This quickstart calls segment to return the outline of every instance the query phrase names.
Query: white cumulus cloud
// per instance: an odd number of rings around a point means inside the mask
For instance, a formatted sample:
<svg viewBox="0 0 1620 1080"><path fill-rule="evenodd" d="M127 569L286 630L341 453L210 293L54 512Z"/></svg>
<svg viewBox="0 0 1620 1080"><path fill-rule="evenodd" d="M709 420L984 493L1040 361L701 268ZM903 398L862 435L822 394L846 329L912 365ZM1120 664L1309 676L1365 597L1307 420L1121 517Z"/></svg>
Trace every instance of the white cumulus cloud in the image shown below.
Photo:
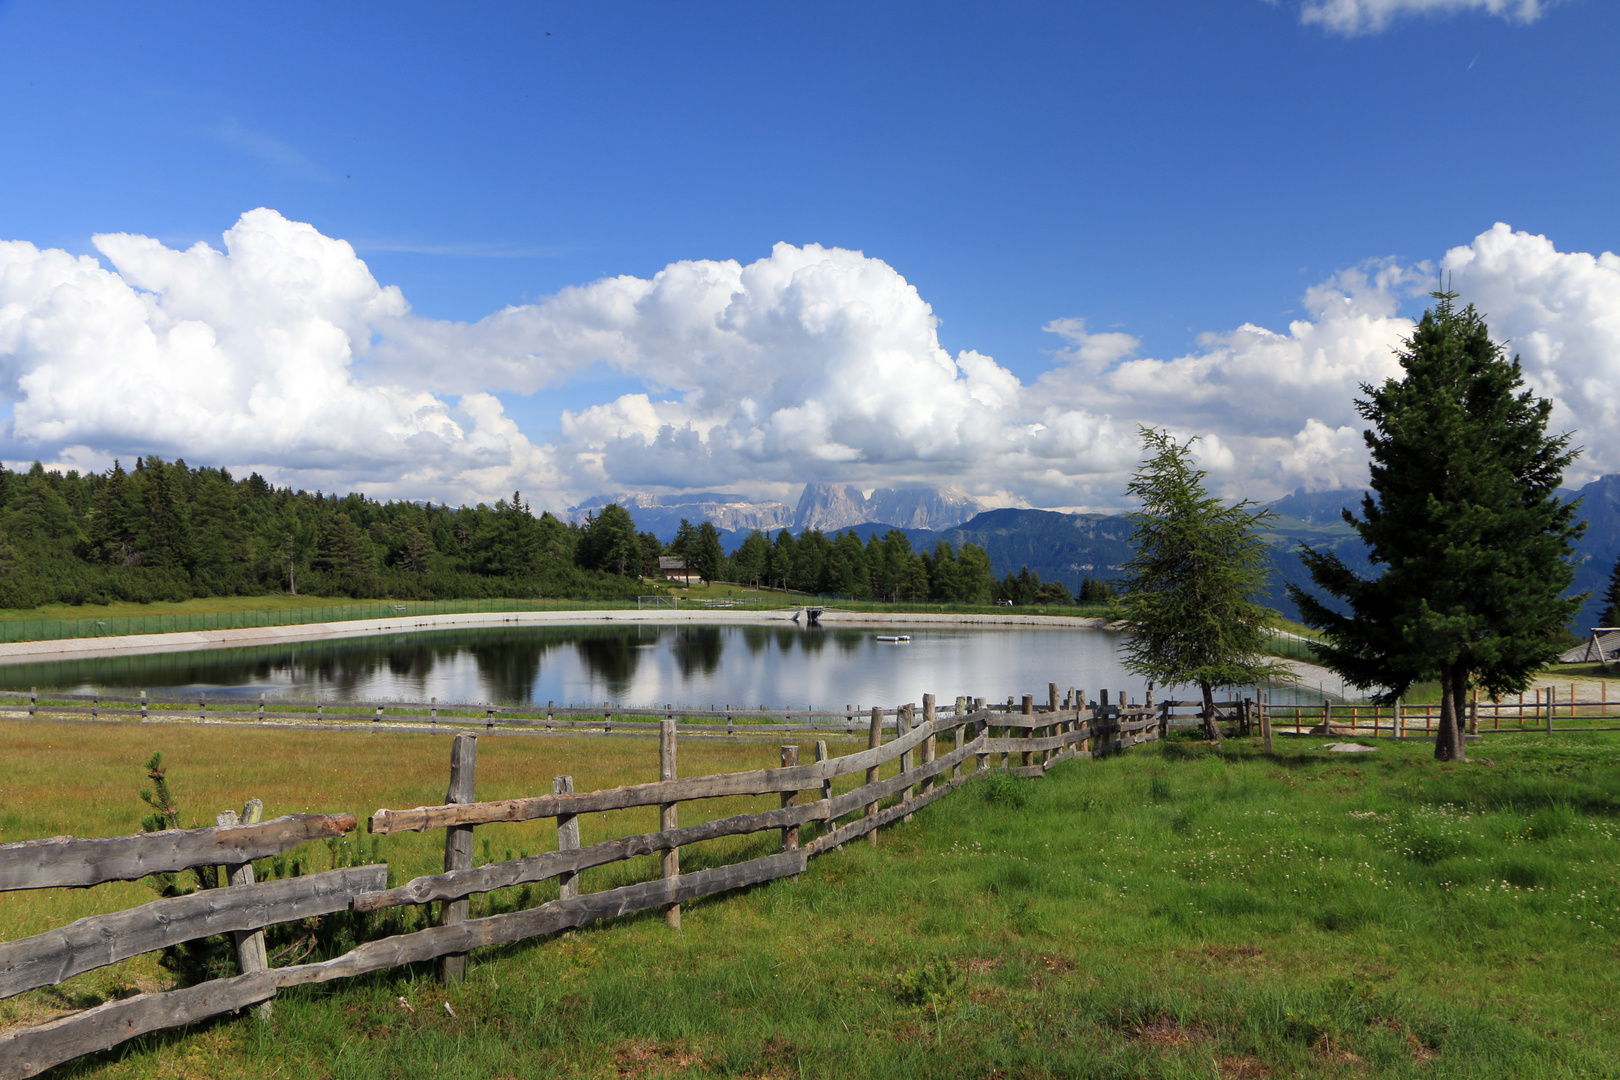
<svg viewBox="0 0 1620 1080"><path fill-rule="evenodd" d="M491 398L472 396L455 406L418 386L357 379L352 364L376 325L405 318L409 308L397 288L380 286L348 244L264 208L246 214L225 234L223 252L201 243L181 252L150 238L125 234L98 234L93 242L109 264L15 241L0 243L0 384L12 389L11 441L19 449L54 456L60 448L79 446L102 458L150 452L295 476L407 493L416 484L435 494L468 493L463 478L503 467L524 473L537 467L537 450L490 406Z"/></svg>
<svg viewBox="0 0 1620 1080"><path fill-rule="evenodd" d="M1320 25L1333 32L1348 35L1359 35L1384 31L1398 17L1414 15L1448 15L1467 12L1480 12L1522 23L1533 22L1541 16L1553 0L1306 0L1301 9L1301 22Z"/></svg>
<svg viewBox="0 0 1620 1080"><path fill-rule="evenodd" d="M1199 458L1224 493L1258 498L1365 482L1365 452L1354 404L1361 385L1399 374L1395 353L1413 327L1406 315L1442 271L1485 312L1496 335L1524 355L1528 382L1555 400L1555 424L1577 431L1586 471L1620 468L1620 303L1620 259L1558 251L1549 239L1495 226L1433 265L1380 258L1346 270L1306 291L1303 316L1277 328L1250 324L1204 334L1182 355L1146 357L1138 337L1057 313L1045 326L1058 340L1048 369L1026 384L987 354L943 349L934 311L897 269L854 250L779 244L757 261L680 261L647 278L608 277L466 324L418 317L396 288L380 284L347 243L263 208L244 214L216 249L203 243L182 251L127 233L95 237L100 259L0 242L0 392L11 404L6 456L93 467L146 452L261 471L285 483L398 496L488 500L520 487L536 504L556 508L603 491L721 488L790 497L808 479L881 486L951 484L994 502L1047 506L1116 506L1138 457L1139 424L1200 436ZM504 411L497 392L536 393L602 366L635 378L643 389L560 413L550 439L539 445Z"/></svg>
<svg viewBox="0 0 1620 1080"><path fill-rule="evenodd" d="M1584 452L1576 467L1579 475L1620 471L1620 310L1620 255L1558 251L1547 237L1513 230L1500 222L1469 244L1449 250L1440 264L1463 300L1474 303L1485 317L1495 339L1520 356L1527 385L1554 402L1553 426L1574 432Z"/></svg>

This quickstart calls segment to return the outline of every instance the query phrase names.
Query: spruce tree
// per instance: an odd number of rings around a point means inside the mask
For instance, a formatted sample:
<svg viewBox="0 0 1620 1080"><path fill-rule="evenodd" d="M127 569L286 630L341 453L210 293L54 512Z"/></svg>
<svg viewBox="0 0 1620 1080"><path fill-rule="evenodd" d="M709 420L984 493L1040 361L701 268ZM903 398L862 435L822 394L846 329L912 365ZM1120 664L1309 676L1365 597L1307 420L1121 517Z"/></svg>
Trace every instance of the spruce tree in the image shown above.
<svg viewBox="0 0 1620 1080"><path fill-rule="evenodd" d="M1160 684L1196 684L1201 690L1206 735L1220 741L1212 689L1294 679L1293 671L1268 657L1266 650L1273 613L1252 599L1264 589L1270 573L1265 545L1257 531L1272 515L1242 502L1230 507L1204 490L1204 473L1192 467L1191 442L1178 443L1168 432L1141 428L1146 458L1126 490L1143 504L1131 517L1133 555L1123 566L1124 605L1128 636L1123 647L1125 668Z"/></svg>
<svg viewBox="0 0 1620 1080"><path fill-rule="evenodd" d="M1558 656L1561 630L1585 598L1564 596L1573 579L1572 544L1584 530L1576 505L1557 497L1563 469L1575 458L1567 436L1545 433L1552 404L1523 389L1518 358L1508 361L1471 304L1459 311L1450 292L1440 293L1398 355L1404 376L1363 387L1357 409L1372 426L1364 435L1371 453L1370 488L1359 520L1347 510L1343 516L1361 535L1380 577L1360 579L1330 552L1301 551L1315 585L1349 608L1345 615L1296 587L1289 587L1305 621L1326 635L1318 650L1326 664L1359 688L1381 687L1384 702L1400 698L1418 681L1439 680L1442 704L1435 758L1466 761L1462 720L1467 693L1474 684L1493 695L1523 692L1535 673Z"/></svg>
<svg viewBox="0 0 1620 1080"><path fill-rule="evenodd" d="M725 560L725 555L719 533L715 526L709 521L704 521L698 528L695 543L695 549L691 554L692 562L705 582L712 582L718 579Z"/></svg>

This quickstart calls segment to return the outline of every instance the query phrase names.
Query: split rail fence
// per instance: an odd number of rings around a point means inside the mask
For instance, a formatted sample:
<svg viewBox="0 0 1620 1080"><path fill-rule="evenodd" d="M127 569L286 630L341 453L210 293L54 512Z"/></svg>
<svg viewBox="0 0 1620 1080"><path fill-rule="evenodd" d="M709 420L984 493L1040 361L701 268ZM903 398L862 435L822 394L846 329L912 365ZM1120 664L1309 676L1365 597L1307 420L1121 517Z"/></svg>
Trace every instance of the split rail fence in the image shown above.
<svg viewBox="0 0 1620 1080"><path fill-rule="evenodd" d="M578 793L568 775L555 778L550 793L488 802L475 798L477 732L454 735L447 798L439 805L377 810L367 822L372 834L445 830L444 872L388 888L386 865L361 866L255 883L251 862L354 830L358 820L351 814L299 814L261 822L256 801L210 828L87 839L60 837L0 845L0 891L93 885L204 866L224 865L231 885L160 900L0 945L0 999L142 954L221 933L234 936L240 975L114 1001L30 1028L0 1032L0 1080L24 1077L139 1036L254 1006L264 1014L279 989L437 960L443 979L461 979L470 950L558 933L594 921L658 909L677 928L683 902L802 873L811 857L864 837L876 845L878 831L958 789L978 772L1002 768L1016 776L1039 777L1060 761L1099 758L1162 735L1166 711L1110 703L1107 690L1093 703L1073 689L1061 699L1054 683L1040 708L1031 696L1003 705L962 698L942 709L926 694L921 707L872 708L866 718L867 750L832 758L817 740L812 762L800 763L798 745L783 745L780 767L687 778L677 776L678 726L672 717L660 720L660 781ZM345 954L318 962L271 968L264 957L263 928L323 914L438 903L436 926L362 943ZM476 867L471 864L475 829L538 819L555 820L556 850ZM780 830L773 853L686 873L680 870L681 850L702 842ZM580 846L579 815L656 805L660 829ZM470 918L470 895L558 878L558 899L515 911ZM660 858L657 878L593 893L581 888L581 871L656 853ZM766 796L776 803L766 810L681 826L682 805L730 796ZM835 780L857 778L854 789L834 794Z"/></svg>
<svg viewBox="0 0 1620 1080"><path fill-rule="evenodd" d="M1469 734L1482 736L1505 733L1535 731L1547 733L1617 731L1620 727L1602 725L1609 722L1620 723L1620 702L1608 701L1606 681L1597 685L1597 698L1582 697L1580 684L1569 684L1567 691L1553 684L1509 700L1482 700L1476 692L1467 704L1465 719ZM1393 706L1356 705L1325 702L1319 706L1257 706L1250 700L1243 715L1258 715L1262 708L1271 726L1279 733L1306 734L1310 733L1433 738L1440 713L1440 704L1397 704Z"/></svg>
<svg viewBox="0 0 1620 1080"><path fill-rule="evenodd" d="M275 724L315 724L341 730L361 725L377 729L426 730L463 729L480 722L486 734L538 733L658 735L663 720L680 716L682 734L696 735L775 738L798 733L821 733L853 736L867 729L869 709L849 704L843 711L720 705L704 710L666 705L664 709L615 707L612 703L503 705L437 701L420 702L270 698L262 691L256 700L231 695L210 697L205 691L188 698L159 697L140 690L139 696L0 691L0 715L105 720L240 722ZM892 730L897 722L893 709L885 711L885 727Z"/></svg>

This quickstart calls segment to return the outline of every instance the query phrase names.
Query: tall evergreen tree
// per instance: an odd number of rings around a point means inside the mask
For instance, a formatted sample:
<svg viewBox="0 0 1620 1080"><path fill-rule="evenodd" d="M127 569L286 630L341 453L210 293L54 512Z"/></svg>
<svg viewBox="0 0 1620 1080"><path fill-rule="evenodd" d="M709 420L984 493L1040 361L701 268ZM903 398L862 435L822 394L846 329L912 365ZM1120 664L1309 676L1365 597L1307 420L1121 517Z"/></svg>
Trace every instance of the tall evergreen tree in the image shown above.
<svg viewBox="0 0 1620 1080"><path fill-rule="evenodd" d="M141 515L134 488L120 463L116 459L94 498L90 515L86 555L90 561L122 566L131 561L136 554Z"/></svg>
<svg viewBox="0 0 1620 1080"><path fill-rule="evenodd" d="M739 583L750 583L756 586L765 577L767 561L770 550L770 541L760 530L755 529L750 532L741 545L733 555L734 572Z"/></svg>
<svg viewBox="0 0 1620 1080"><path fill-rule="evenodd" d="M936 543L933 554L928 560L928 569L933 599L947 601L962 600L961 591L960 569L954 547L947 541L941 540Z"/></svg>
<svg viewBox="0 0 1620 1080"><path fill-rule="evenodd" d="M872 594L871 577L865 548L853 530L846 530L837 537L833 544L839 575L834 591L841 592L857 599L869 598Z"/></svg>
<svg viewBox="0 0 1620 1080"><path fill-rule="evenodd" d="M706 520L698 528L691 565L695 566L704 581L711 582L719 578L725 555L718 531L712 523Z"/></svg>
<svg viewBox="0 0 1620 1080"><path fill-rule="evenodd" d="M981 547L972 543L964 543L959 551L957 560L958 566L959 596L965 601L975 603L990 603L993 595L992 565L988 555Z"/></svg>
<svg viewBox="0 0 1620 1080"><path fill-rule="evenodd" d="M174 466L167 465L160 458L148 457L141 462L139 475L143 478L145 488L142 500L146 513L145 527L142 539L142 560L144 565L160 569L188 569L192 561L192 539L184 514L183 467L179 462Z"/></svg>
<svg viewBox="0 0 1620 1080"><path fill-rule="evenodd" d="M581 532L577 553L578 561L583 568L606 570L620 574L634 574L640 571L642 563L641 545L631 515L625 507L610 503L589 519Z"/></svg>
<svg viewBox="0 0 1620 1080"><path fill-rule="evenodd" d="M1358 410L1373 427L1364 434L1372 456L1370 486L1359 519L1345 510L1382 574L1362 580L1329 552L1301 552L1316 586L1349 605L1345 616L1296 587L1289 588L1307 623L1325 632L1322 659L1349 682L1362 688L1383 687L1384 700L1397 699L1419 680L1439 679L1442 702L1435 758L1466 761L1462 716L1468 689L1475 683L1493 695L1523 692L1536 672L1559 655L1557 636L1585 598L1564 596L1573 579L1572 545L1585 528L1576 516L1578 505L1557 498L1563 470L1575 457L1567 436L1545 433L1552 403L1523 389L1519 361L1507 360L1472 305L1457 311L1452 293L1435 293L1436 307L1426 312L1399 357L1404 377L1362 387Z"/></svg>
<svg viewBox="0 0 1620 1080"><path fill-rule="evenodd" d="M1168 432L1142 428L1145 459L1126 490L1143 504L1131 517L1133 556L1124 565L1124 604L1128 635L1123 647L1126 669L1161 684L1191 683L1201 688L1206 735L1220 741L1212 690L1218 686L1239 686L1292 678L1292 671L1268 657L1266 650L1271 613L1251 599L1263 590L1270 572L1264 544L1257 531L1270 515L1243 502L1231 507L1205 492L1204 473L1192 467L1190 442L1178 443Z"/></svg>
<svg viewBox="0 0 1620 1080"><path fill-rule="evenodd" d="M767 561L767 577L771 585L786 590L793 570L796 541L788 529L782 528L778 533L770 550Z"/></svg>

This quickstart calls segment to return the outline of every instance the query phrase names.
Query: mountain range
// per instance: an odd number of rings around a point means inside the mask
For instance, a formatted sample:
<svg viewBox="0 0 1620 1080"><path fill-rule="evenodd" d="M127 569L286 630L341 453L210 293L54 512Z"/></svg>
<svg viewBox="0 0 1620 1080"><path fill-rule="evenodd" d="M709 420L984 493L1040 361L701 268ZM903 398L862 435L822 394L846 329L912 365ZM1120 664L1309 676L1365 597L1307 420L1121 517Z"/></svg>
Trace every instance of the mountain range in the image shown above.
<svg viewBox="0 0 1620 1080"><path fill-rule="evenodd" d="M795 509L780 501L752 501L743 495L709 492L670 495L624 494L613 496L598 496L568 508L569 519L576 521L613 502L629 509L639 529L653 532L666 542L673 538L682 518L698 523L707 519L724 532L746 533L754 529L772 533L784 527L796 533L806 528L831 531L872 523L914 530L944 530L967 521L982 509L978 501L956 489L930 487L861 489L855 486L816 482L806 485Z"/></svg>
<svg viewBox="0 0 1620 1080"><path fill-rule="evenodd" d="M757 503L732 495L626 496L617 501L630 508L638 526L671 538L681 518L711 521L722 530L725 550L735 550L750 529L800 531L810 527L829 532L853 529L862 539L897 527L906 533L914 549L931 549L939 541L976 544L987 552L998 577L1027 566L1046 580L1060 580L1074 590L1083 576L1113 578L1130 554L1130 522L1125 515L1005 508L981 511L971 497L955 490L927 488L878 489L865 493L855 487L808 483L795 510L782 503ZM1337 553L1353 571L1369 576L1373 571L1357 532L1342 520L1341 509L1359 510L1362 489L1307 493L1302 490L1265 505L1277 515L1264 533L1275 573L1264 600L1292 619L1299 613L1285 592L1288 583L1311 589L1309 576L1296 553L1301 545ZM1610 474L1579 488L1560 492L1566 500L1580 498L1588 532L1577 542L1575 591L1589 594L1572 627L1582 634L1601 610L1600 599L1620 551L1620 474ZM580 515L609 501L602 498L572 509Z"/></svg>

